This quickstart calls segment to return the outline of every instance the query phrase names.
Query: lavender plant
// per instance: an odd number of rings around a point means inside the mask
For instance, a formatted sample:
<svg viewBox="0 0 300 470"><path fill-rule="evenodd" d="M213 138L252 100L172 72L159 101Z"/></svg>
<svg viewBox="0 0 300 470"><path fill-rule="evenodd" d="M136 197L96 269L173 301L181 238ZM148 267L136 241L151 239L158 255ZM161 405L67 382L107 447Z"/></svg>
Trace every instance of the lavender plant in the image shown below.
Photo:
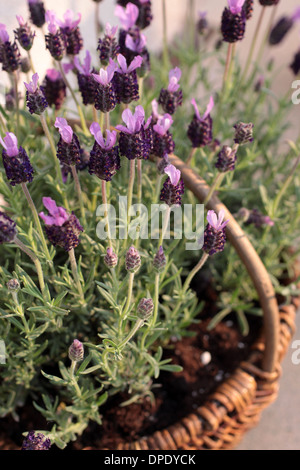
<svg viewBox="0 0 300 470"><path fill-rule="evenodd" d="M260 314L256 292L247 278L238 256L226 241L226 221L222 212L205 211L205 225L199 237L197 250L190 252L185 249L185 240L167 236L173 210L185 203L197 204L194 196L185 189L181 173L168 159L174 151L204 177L212 187L205 204L215 192L240 221L270 272L276 291L288 298L297 291L295 282L283 288L279 281L284 275L291 277L296 251L290 252L294 241L299 235L299 181L297 175L299 140L280 147L290 105L285 98L271 96L269 92L275 72L250 61L245 73L237 59L254 3L231 0L220 11L221 34L226 46L208 51L182 38L175 44L165 44L163 65L160 55L149 53L143 31L153 20L150 1L116 2L116 25L107 24L91 51L84 50L84 41L80 29L81 14L67 10L62 21L40 1L28 0L28 21L18 17L15 42L10 41L5 25L0 25L0 59L3 71L14 85L13 105L0 110L0 128L3 164L0 175L0 192L3 197L0 215L1 295L0 337L6 343L6 363L0 366L0 417L11 415L17 420L20 408L30 403L51 423L48 429L35 430L25 429L24 449L47 450L53 444L62 448L83 433L91 422L101 425L101 407L111 396L124 391L129 397L124 406L149 396L154 400L153 386L159 379L161 371L175 372L181 369L163 356L171 338L189 335L189 325L198 320L204 304L191 286L209 270L218 296L219 314L211 320L210 328L231 312L235 312L244 334L248 332L247 313ZM53 58L53 67L41 75L35 71L30 52L35 45L35 36L46 22L45 53ZM148 220L144 210L159 202L162 206L162 222L154 235L151 230L154 212ZM21 70L17 40L29 56L31 67L30 81ZM223 78L215 85L207 64L212 56ZM277 2L261 2L253 8L269 8ZM74 75L70 78L64 60L69 60ZM76 106L77 118L67 111L71 103ZM254 86L263 71L264 80L259 89ZM204 94L195 94L201 84ZM195 39L199 27L194 23Z"/></svg>

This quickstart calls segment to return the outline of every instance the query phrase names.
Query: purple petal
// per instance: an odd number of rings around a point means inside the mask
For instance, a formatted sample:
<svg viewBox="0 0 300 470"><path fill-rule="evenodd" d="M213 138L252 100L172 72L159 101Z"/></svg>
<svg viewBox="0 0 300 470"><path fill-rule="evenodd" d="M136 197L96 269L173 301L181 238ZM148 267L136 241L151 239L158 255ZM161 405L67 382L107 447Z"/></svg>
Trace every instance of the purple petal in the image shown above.
<svg viewBox="0 0 300 470"><path fill-rule="evenodd" d="M113 38L115 36L118 29L118 26L111 27L110 23L106 23L105 29L105 33L107 37Z"/></svg>
<svg viewBox="0 0 300 470"><path fill-rule="evenodd" d="M228 0L228 5L230 10L232 14L238 14L240 13L245 2L245 0Z"/></svg>
<svg viewBox="0 0 300 470"><path fill-rule="evenodd" d="M291 18L293 20L291 21L296 21L300 19L300 7L296 8L296 9Z"/></svg>
<svg viewBox="0 0 300 470"><path fill-rule="evenodd" d="M132 61L128 68L127 73L131 73L132 72L136 69L140 67L143 61L143 58L140 56L136 56Z"/></svg>
<svg viewBox="0 0 300 470"><path fill-rule="evenodd" d="M90 126L90 128L89 129L91 134L95 137L98 132L101 132L101 129L99 123L95 122L93 122Z"/></svg>
<svg viewBox="0 0 300 470"><path fill-rule="evenodd" d="M121 70L123 73L127 73L128 70L126 58L121 54L118 54L117 56L117 60L120 66Z"/></svg>
<svg viewBox="0 0 300 470"><path fill-rule="evenodd" d="M175 186L177 185L180 179L181 175L181 174L180 170L176 169L177 168L173 165L171 164L166 167L165 167L164 171L169 177L172 185Z"/></svg>
<svg viewBox="0 0 300 470"><path fill-rule="evenodd" d="M131 27L135 25L137 19L139 14L139 8L135 5L131 3L126 4L126 9L122 7L118 4L115 9L115 14L119 19L123 28L126 30L130 29Z"/></svg>
<svg viewBox="0 0 300 470"><path fill-rule="evenodd" d="M58 129L61 136L64 141L65 142L69 144L71 143L73 136L73 131L71 127L68 124L65 118L63 118L57 117L55 122L54 125Z"/></svg>
<svg viewBox="0 0 300 470"><path fill-rule="evenodd" d="M177 81L179 81L181 77L182 73L180 68L179 67L175 67L175 68L170 70L169 75L169 80L174 77L175 79L176 77Z"/></svg>
<svg viewBox="0 0 300 470"><path fill-rule="evenodd" d="M24 26L25 24L25 22L22 16L20 15L16 15L16 18L20 26Z"/></svg>
<svg viewBox="0 0 300 470"><path fill-rule="evenodd" d="M192 98L191 103L193 105L197 119L200 121L201 121L201 117L199 112L198 107L194 98L193 100Z"/></svg>
<svg viewBox="0 0 300 470"><path fill-rule="evenodd" d="M0 136L0 142L6 151L8 156L14 156L18 155L19 151L18 147L18 143L17 138L13 133L9 132L8 132L4 138L3 140Z"/></svg>
<svg viewBox="0 0 300 470"><path fill-rule="evenodd" d="M132 133L128 128L123 125L116 125L115 128L121 132L128 134L132 134Z"/></svg>
<svg viewBox="0 0 300 470"><path fill-rule="evenodd" d="M8 42L9 40L9 36L6 29L6 25L1 23L0 24L0 40L3 42Z"/></svg>
<svg viewBox="0 0 300 470"><path fill-rule="evenodd" d="M167 114L166 114L160 118L157 123L153 127L154 131L163 136L163 134L164 136L171 126L173 122L171 115Z"/></svg>
<svg viewBox="0 0 300 470"><path fill-rule="evenodd" d="M205 120L208 115L209 115L212 110L214 106L214 101L212 96L211 96L205 112L203 116L202 120Z"/></svg>
<svg viewBox="0 0 300 470"><path fill-rule="evenodd" d="M46 21L48 25L48 29L51 34L56 34L58 28L58 24L57 23L58 19L56 13L52 10L47 10L45 16Z"/></svg>
<svg viewBox="0 0 300 470"><path fill-rule="evenodd" d="M57 69L51 68L46 70L46 75L51 81L55 81L61 78L61 74Z"/></svg>

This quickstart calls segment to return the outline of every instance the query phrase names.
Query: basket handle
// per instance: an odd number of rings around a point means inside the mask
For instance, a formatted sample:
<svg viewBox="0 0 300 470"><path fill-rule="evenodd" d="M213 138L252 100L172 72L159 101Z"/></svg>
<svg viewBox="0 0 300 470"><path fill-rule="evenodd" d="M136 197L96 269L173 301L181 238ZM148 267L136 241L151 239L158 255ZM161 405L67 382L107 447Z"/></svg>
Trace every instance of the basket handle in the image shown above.
<svg viewBox="0 0 300 470"><path fill-rule="evenodd" d="M279 328L279 311L274 289L267 271L258 254L245 233L223 203L213 194L206 207L218 213L222 209L225 213L225 217L229 222L226 227L226 234L230 242L236 250L241 260L244 264L257 291L263 312L265 343L265 348L262 361L262 369L267 372L274 371L278 356ZM179 158L176 155L170 154L169 158L172 164L180 170L186 187L191 190L200 202L203 202L208 194L210 188L204 180Z"/></svg>

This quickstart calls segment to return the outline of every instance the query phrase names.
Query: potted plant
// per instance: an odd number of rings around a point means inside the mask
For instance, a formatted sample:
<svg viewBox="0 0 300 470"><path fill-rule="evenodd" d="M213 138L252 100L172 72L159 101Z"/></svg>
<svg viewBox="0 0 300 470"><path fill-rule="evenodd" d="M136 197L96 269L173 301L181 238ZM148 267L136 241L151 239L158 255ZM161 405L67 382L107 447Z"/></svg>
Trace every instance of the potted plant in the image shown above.
<svg viewBox="0 0 300 470"><path fill-rule="evenodd" d="M0 29L2 70L10 77L13 87L6 95L6 108L0 107L2 159L0 190L3 197L0 214L1 270L0 342L1 348L1 437L9 438L3 448L38 449L209 449L232 448L246 430L256 423L263 408L276 398L281 362L294 330L297 288L295 239L299 236L299 209L297 180L298 140L280 147L291 102L269 94L274 71L270 65L259 83L260 57L253 61L253 46L244 69L238 61L247 24L251 19L253 2L228 0L220 11L222 48L211 46L208 19L202 14L195 26L192 1L187 9L187 29L193 33L170 45L166 36L167 14L163 0L164 33L162 54L150 54L143 30L152 22L151 1L116 1L116 25L98 25L100 2L95 2L98 43L93 51L85 51L80 28L81 14L67 10L62 19L38 0L28 0L30 20L17 16L18 25L13 42L3 24ZM31 56L35 33L44 34L45 54L50 54L54 65L42 76ZM213 87L208 62L212 58L224 78ZM271 10L270 32L276 1L256 4L262 15ZM28 53L28 78L23 82L24 65L19 48ZM297 54L291 68L296 72Z"/></svg>

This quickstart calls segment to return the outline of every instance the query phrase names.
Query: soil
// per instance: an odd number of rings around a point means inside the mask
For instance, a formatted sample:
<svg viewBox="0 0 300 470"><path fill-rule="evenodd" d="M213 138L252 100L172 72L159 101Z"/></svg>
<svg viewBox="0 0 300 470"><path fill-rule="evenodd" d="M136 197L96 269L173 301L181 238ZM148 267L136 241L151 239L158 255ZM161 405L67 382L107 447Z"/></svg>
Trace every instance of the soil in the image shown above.
<svg viewBox="0 0 300 470"><path fill-rule="evenodd" d="M135 440L174 423L191 412L205 402L206 398L234 371L241 361L248 357L251 346L257 337L261 329L262 319L256 316L249 316L250 332L246 337L242 335L237 324L235 315L228 316L211 331L207 331L207 325L216 312L216 296L214 292L209 290L206 285L206 306L197 323L192 325L190 330L194 332L194 336L189 336L177 341L173 339L169 348L165 352L165 357L171 357L173 363L181 365L184 369L178 373L162 372L153 389L155 396L154 404L148 397L137 403L123 407L119 405L129 398L126 393L119 394L113 397L101 408L102 420L102 426L91 423L82 436L67 446L65 450L98 449L115 449L120 442ZM26 406L20 413L20 419L17 423L10 417L0 420L0 450L7 450L20 449L22 442L22 432L33 429L49 429L52 423L47 423L35 410L32 406ZM205 364L203 353L211 360ZM56 446L52 446L50 450L59 451Z"/></svg>

